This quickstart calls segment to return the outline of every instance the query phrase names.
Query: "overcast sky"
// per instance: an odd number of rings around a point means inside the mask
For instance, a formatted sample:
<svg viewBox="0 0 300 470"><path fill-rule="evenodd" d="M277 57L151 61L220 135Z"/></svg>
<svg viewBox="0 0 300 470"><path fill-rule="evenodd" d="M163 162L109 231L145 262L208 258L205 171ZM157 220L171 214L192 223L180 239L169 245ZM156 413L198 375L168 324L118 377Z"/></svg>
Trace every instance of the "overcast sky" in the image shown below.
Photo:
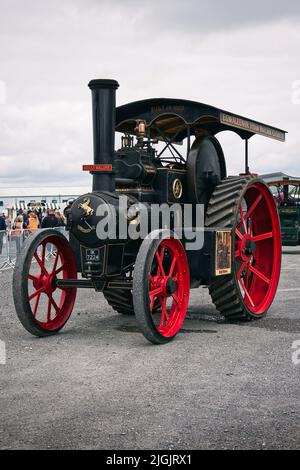
<svg viewBox="0 0 300 470"><path fill-rule="evenodd" d="M250 156L251 170L262 173L280 170L300 177L300 0L253 0L246 3L239 0L164 0L145 2L134 0L0 0L0 186L65 185L89 184L91 176L81 173L81 164L92 162L91 100L87 82L93 78L115 78L121 83L117 95L117 104L153 97L173 97L190 99L214 105L287 130L289 134L284 144L257 136L250 140ZM218 134L226 155L229 174L243 171L243 145L239 138L229 133Z"/></svg>

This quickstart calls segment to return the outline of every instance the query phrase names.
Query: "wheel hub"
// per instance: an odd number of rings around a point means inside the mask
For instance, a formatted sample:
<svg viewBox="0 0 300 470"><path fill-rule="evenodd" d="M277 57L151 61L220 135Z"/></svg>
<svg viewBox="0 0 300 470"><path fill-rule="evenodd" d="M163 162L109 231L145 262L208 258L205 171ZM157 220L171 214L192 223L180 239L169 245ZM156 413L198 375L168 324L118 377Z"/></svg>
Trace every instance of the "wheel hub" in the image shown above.
<svg viewBox="0 0 300 470"><path fill-rule="evenodd" d="M247 239L246 242L244 250L244 253L247 255L254 255L256 251L256 243L250 239Z"/></svg>
<svg viewBox="0 0 300 470"><path fill-rule="evenodd" d="M166 276L162 277L155 277L152 282L152 288L160 288L162 292L161 292L164 297L169 297L177 291L177 282L171 277Z"/></svg>
<svg viewBox="0 0 300 470"><path fill-rule="evenodd" d="M43 287L46 294L52 294L56 289L56 278L54 275L50 274L47 276L42 273L36 278L34 282L34 286L37 291Z"/></svg>
<svg viewBox="0 0 300 470"><path fill-rule="evenodd" d="M254 255L256 251L256 243L252 240L250 235L245 235L241 241L240 251L242 259L245 261L249 261Z"/></svg>
<svg viewBox="0 0 300 470"><path fill-rule="evenodd" d="M167 279L166 286L166 292L169 296L176 292L177 288L177 284L175 280L170 277Z"/></svg>

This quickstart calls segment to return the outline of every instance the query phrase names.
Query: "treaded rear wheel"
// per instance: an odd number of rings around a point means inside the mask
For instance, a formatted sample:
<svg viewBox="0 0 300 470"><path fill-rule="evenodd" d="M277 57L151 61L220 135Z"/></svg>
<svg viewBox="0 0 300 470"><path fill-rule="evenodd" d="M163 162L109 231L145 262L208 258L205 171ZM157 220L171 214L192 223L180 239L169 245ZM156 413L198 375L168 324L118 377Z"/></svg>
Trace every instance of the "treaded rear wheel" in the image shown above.
<svg viewBox="0 0 300 470"><path fill-rule="evenodd" d="M276 206L271 193L266 184L261 180L252 176L228 177L217 186L209 202L206 218L206 227L231 228L233 233L233 258L231 275L218 279L209 286L209 292L216 307L225 318L231 321L256 319L264 316L274 300L279 280L281 263L281 244L280 225Z"/></svg>
<svg viewBox="0 0 300 470"><path fill-rule="evenodd" d="M124 315L131 316L135 314L134 310L133 301L132 290L128 289L118 289L114 288L106 287L103 292L104 297L110 306L118 313ZM156 311L160 308L160 304L157 298L153 309ZM130 276L132 276L132 271L129 271Z"/></svg>
<svg viewBox="0 0 300 470"><path fill-rule="evenodd" d="M110 289L108 288L103 291L103 294L109 305L117 312L124 315L134 315L133 301L132 294L131 290L119 289Z"/></svg>

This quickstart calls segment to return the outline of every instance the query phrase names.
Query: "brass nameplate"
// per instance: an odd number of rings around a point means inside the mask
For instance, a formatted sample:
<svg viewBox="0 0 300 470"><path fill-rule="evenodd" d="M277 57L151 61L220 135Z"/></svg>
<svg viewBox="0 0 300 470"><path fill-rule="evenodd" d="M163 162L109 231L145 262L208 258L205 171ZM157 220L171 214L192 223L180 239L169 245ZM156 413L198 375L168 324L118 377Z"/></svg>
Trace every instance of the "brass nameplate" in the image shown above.
<svg viewBox="0 0 300 470"><path fill-rule="evenodd" d="M215 266L215 270L216 276L226 275L231 273L231 259L232 255L231 244L231 231L216 231Z"/></svg>

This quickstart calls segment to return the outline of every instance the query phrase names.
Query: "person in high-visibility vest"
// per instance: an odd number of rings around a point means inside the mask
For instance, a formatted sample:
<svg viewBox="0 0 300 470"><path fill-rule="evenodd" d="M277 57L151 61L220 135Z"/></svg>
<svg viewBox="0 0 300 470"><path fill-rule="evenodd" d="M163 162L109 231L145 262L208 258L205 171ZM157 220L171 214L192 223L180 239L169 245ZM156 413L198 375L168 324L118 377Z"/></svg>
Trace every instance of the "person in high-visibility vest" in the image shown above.
<svg viewBox="0 0 300 470"><path fill-rule="evenodd" d="M33 212L32 212L28 214L27 223L27 229L31 231L37 230L40 226L40 224L38 216Z"/></svg>
<svg viewBox="0 0 300 470"><path fill-rule="evenodd" d="M12 238L15 239L17 252L18 254L21 250L22 243L23 239L23 236L24 220L22 215L18 215L15 220L14 224L13 225Z"/></svg>

